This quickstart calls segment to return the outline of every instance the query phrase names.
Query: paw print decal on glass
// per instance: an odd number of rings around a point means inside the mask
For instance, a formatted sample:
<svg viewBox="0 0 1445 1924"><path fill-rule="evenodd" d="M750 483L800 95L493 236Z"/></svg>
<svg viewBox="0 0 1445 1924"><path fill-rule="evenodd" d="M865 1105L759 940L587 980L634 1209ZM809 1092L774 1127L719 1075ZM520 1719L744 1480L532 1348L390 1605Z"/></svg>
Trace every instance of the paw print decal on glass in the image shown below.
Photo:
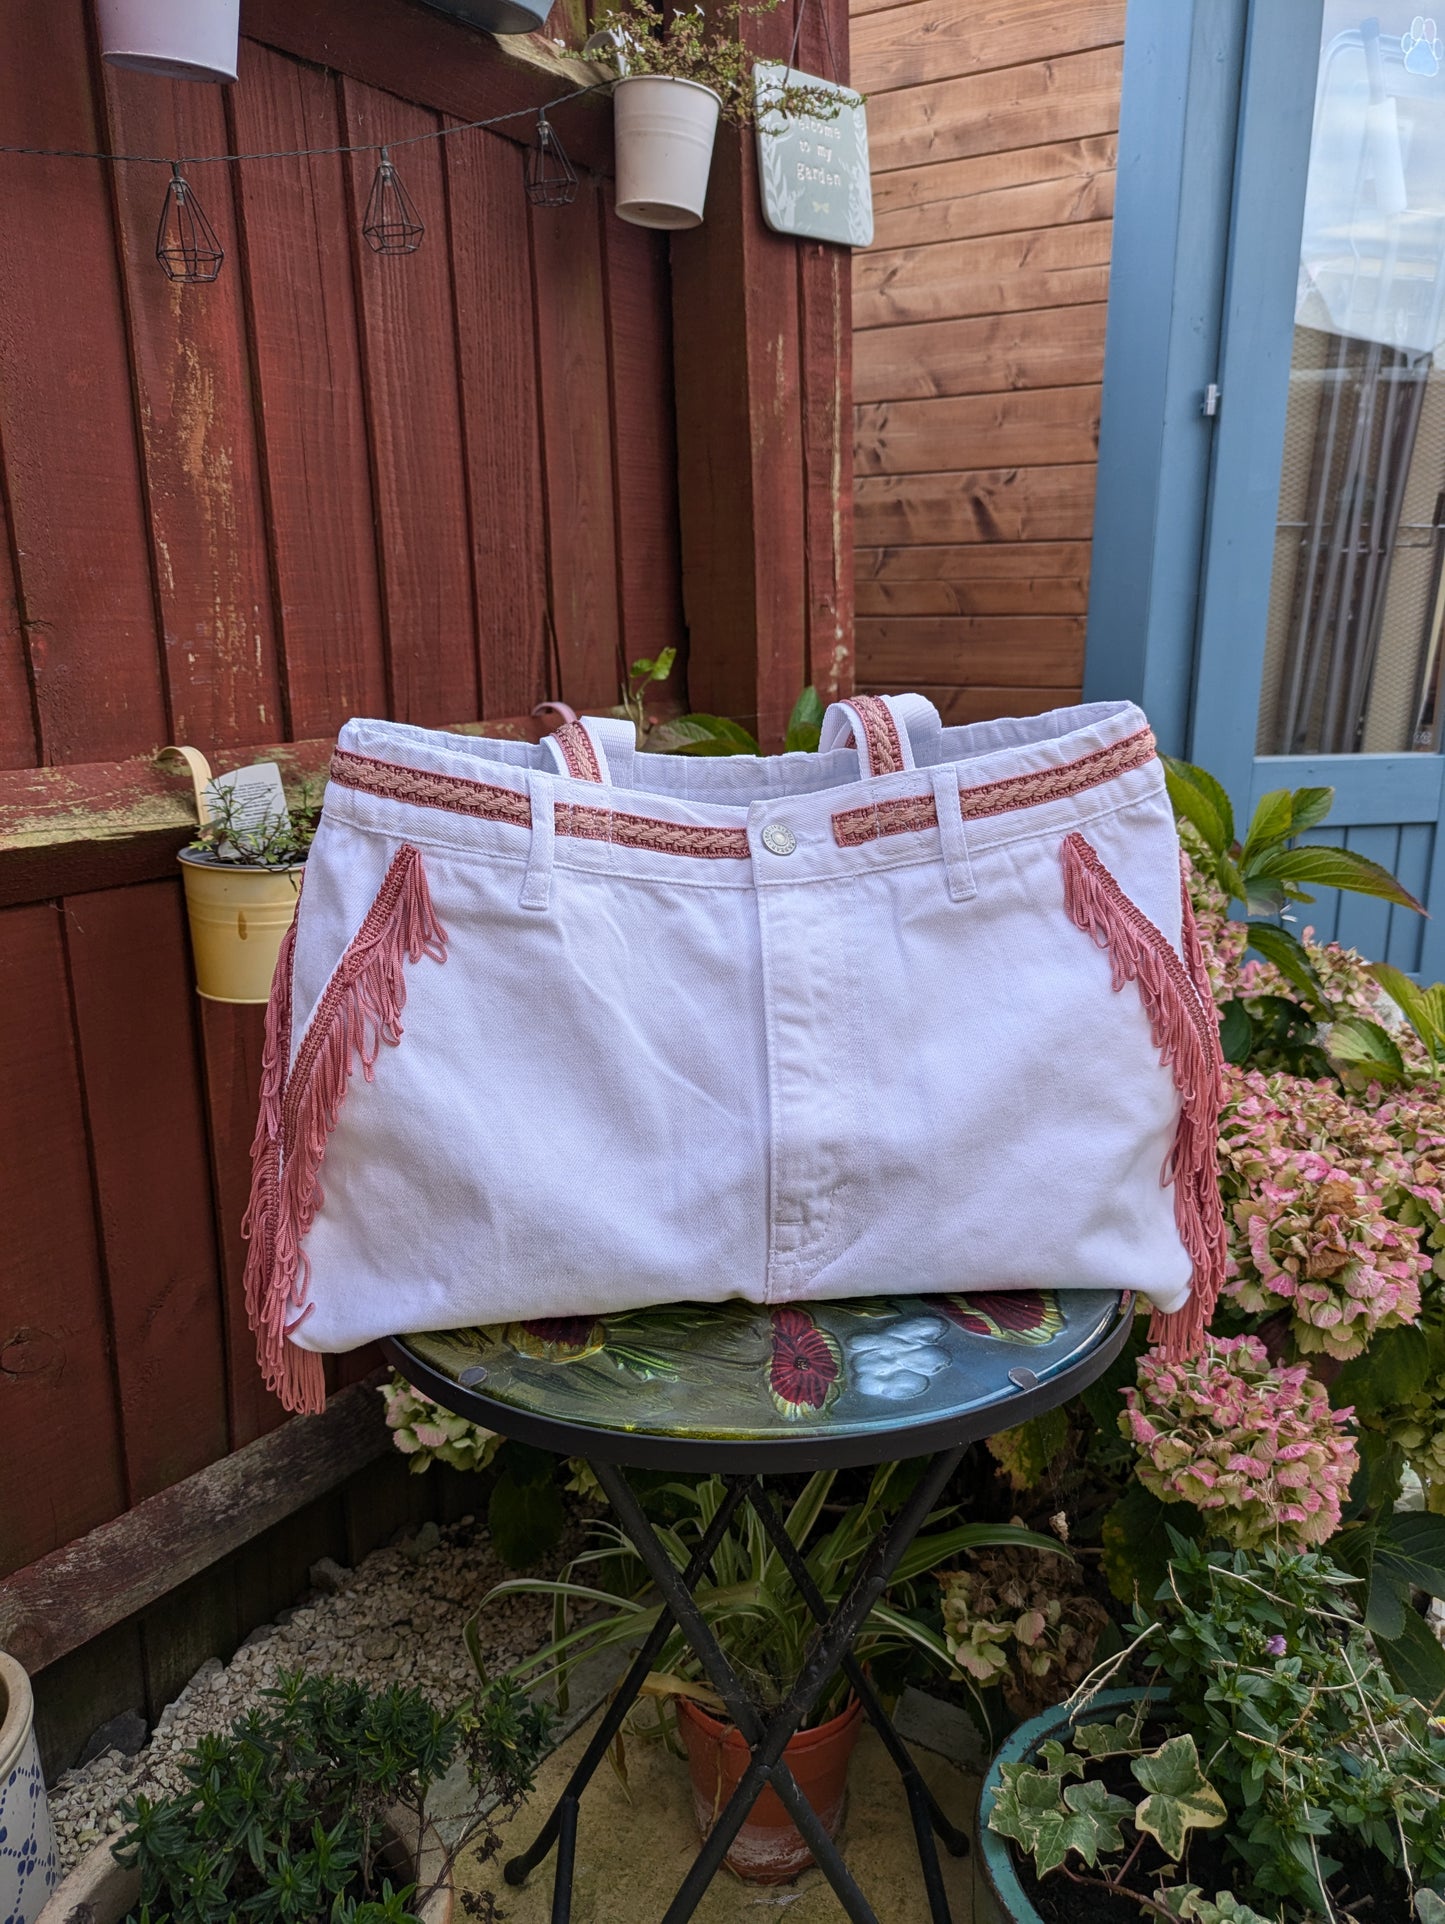
<svg viewBox="0 0 1445 1924"><path fill-rule="evenodd" d="M935 1375L949 1366L949 1353L940 1343L947 1327L941 1317L914 1314L873 1332L866 1332L849 1339L846 1352L855 1387L862 1394L894 1402L909 1401L924 1393Z"/></svg>
<svg viewBox="0 0 1445 1924"><path fill-rule="evenodd" d="M1438 37L1436 19L1416 14L1409 30L1401 35L1400 45L1405 68L1408 72L1425 77L1433 77L1439 73L1445 54L1445 43Z"/></svg>

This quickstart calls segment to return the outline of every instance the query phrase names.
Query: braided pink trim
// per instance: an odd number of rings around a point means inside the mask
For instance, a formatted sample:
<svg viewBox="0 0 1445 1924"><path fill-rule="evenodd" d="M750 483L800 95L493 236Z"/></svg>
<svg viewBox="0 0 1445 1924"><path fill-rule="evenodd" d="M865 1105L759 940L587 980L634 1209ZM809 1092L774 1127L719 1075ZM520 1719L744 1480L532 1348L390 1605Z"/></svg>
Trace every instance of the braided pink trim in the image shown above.
<svg viewBox="0 0 1445 1924"><path fill-rule="evenodd" d="M980 819L1069 797L1143 766L1157 756L1153 733L1147 725L1130 736L1061 765L960 789L960 812L965 819ZM856 846L890 835L938 827L935 799L930 795L897 798L836 813L832 817L834 839L840 847Z"/></svg>
<svg viewBox="0 0 1445 1924"><path fill-rule="evenodd" d="M338 749L330 762L330 779L344 787L416 805L529 828L532 818L528 796L520 791L459 776L417 769ZM1121 741L1059 766L960 790L960 810L965 819L984 818L1074 795L1149 763L1157 751L1148 726ZM558 835L701 859L747 860L751 852L745 828L698 826L583 804L559 804L555 816ZM897 798L833 814L834 841L841 847L858 846L885 836L937 828L938 816L932 795Z"/></svg>
<svg viewBox="0 0 1445 1924"><path fill-rule="evenodd" d="M877 695L860 695L849 698L847 705L857 717L864 734L869 771L873 775L902 772L907 766L896 721L885 700Z"/></svg>
<svg viewBox="0 0 1445 1924"><path fill-rule="evenodd" d="M414 769L339 750L333 756L329 777L339 785L401 801L530 828L530 803L525 793L467 778ZM555 831L558 835L704 859L749 859L751 853L746 829L689 825L589 805L561 803L555 809Z"/></svg>
<svg viewBox="0 0 1445 1924"><path fill-rule="evenodd" d="M553 732L552 739L561 751L569 773L573 778L601 784L603 778L595 747L587 731L580 721L574 720L565 723Z"/></svg>

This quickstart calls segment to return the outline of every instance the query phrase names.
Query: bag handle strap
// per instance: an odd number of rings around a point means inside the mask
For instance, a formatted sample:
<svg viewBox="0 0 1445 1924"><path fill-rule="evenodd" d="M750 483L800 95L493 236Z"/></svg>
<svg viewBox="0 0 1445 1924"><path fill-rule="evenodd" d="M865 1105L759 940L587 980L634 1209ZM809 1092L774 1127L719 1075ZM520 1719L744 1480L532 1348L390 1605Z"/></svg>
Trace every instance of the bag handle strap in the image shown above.
<svg viewBox="0 0 1445 1924"><path fill-rule="evenodd" d="M856 695L832 704L825 714L819 739L822 752L851 744L857 748L862 772L870 776L908 771L916 767L914 738L938 734L942 724L935 706L923 696L913 693L900 695Z"/></svg>
<svg viewBox="0 0 1445 1924"><path fill-rule="evenodd" d="M568 721L543 738L543 744L552 757L558 773L576 780L626 787L631 785L632 759L636 751L636 731L632 721L626 718L585 716Z"/></svg>

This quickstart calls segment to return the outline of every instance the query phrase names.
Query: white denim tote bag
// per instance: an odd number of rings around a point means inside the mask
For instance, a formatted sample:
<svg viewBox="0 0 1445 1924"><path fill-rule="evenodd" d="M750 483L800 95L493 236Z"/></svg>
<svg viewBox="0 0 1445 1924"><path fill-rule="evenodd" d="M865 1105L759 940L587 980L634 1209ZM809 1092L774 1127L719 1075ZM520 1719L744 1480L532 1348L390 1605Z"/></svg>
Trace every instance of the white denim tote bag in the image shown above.
<svg viewBox="0 0 1445 1924"><path fill-rule="evenodd" d="M1223 1271L1223 1230L1214 1159L1220 1072L1217 1024L1182 880L1180 849L1150 728L1127 702L947 729L921 696L859 697L829 709L818 754L700 759L638 754L627 721L571 721L537 746L354 720L341 733L295 926L278 965L270 1008L250 1212L247 1299L266 1377L293 1409L322 1406L321 1356L390 1333L737 1297L774 1305L865 1294L1124 1287L1154 1299L1158 1337L1181 1354L1199 1340Z"/></svg>

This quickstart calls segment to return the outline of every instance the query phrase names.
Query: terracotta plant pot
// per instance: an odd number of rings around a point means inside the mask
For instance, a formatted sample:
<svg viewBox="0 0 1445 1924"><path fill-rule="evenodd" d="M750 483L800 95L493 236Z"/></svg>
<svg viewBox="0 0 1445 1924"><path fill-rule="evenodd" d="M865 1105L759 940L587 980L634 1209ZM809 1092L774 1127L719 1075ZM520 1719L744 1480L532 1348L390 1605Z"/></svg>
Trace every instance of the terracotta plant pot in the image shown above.
<svg viewBox="0 0 1445 1924"><path fill-rule="evenodd" d="M0 1650L0 1918L22 1924L34 1924L58 1880L56 1847L33 1730L33 1700L27 1673L16 1661Z"/></svg>
<svg viewBox="0 0 1445 1924"><path fill-rule="evenodd" d="M204 999L243 1004L267 1003L280 945L294 918L299 894L302 864L278 869L208 861L184 850L178 858L182 865L198 992Z"/></svg>
<svg viewBox="0 0 1445 1924"><path fill-rule="evenodd" d="M237 78L239 0L98 0L98 20L103 57L111 64L165 78L228 83Z"/></svg>
<svg viewBox="0 0 1445 1924"><path fill-rule="evenodd" d="M37 1917L34 1924L118 1924L137 1903L140 1893L140 1871L127 1871L117 1864L107 1841L91 1849L62 1882ZM403 1861L405 1881L416 1881L424 1886L437 1878L445 1860L445 1848L431 1824L427 1825L418 1860L413 1863L414 1825L408 1822L411 1842L398 1841L394 1847ZM453 1924L454 1886L450 1874L418 1913L425 1924Z"/></svg>
<svg viewBox="0 0 1445 1924"><path fill-rule="evenodd" d="M842 1712L825 1724L796 1734L785 1748L784 1759L829 1836L835 1836L843 1817L848 1769L861 1728L862 1704L855 1698ZM736 1727L723 1724L686 1699L678 1699L679 1728L688 1752L699 1831L705 1837L749 1765L749 1749ZM813 1863L812 1855L775 1791L766 1787L743 1824L725 1862L738 1876L755 1883L778 1883L794 1878Z"/></svg>

